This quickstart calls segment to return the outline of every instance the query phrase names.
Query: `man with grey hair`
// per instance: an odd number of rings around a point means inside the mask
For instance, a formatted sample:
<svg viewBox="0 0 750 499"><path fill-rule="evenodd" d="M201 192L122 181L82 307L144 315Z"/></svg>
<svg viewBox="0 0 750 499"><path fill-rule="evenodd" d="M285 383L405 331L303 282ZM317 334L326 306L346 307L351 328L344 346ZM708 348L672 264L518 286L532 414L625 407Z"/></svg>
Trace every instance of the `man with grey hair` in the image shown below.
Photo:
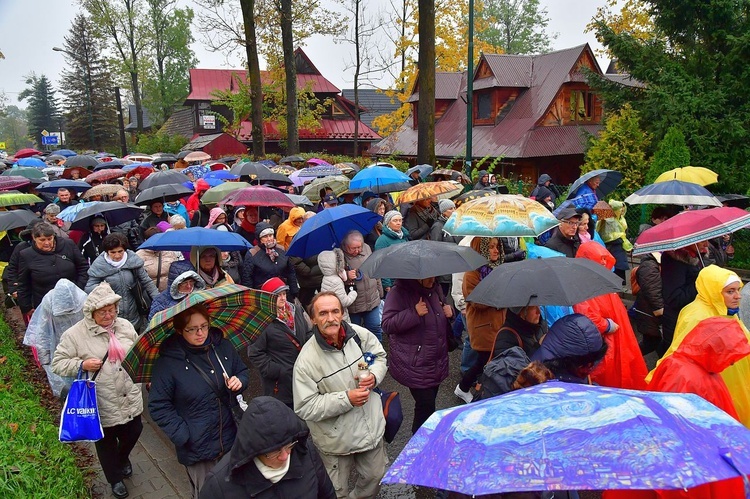
<svg viewBox="0 0 750 499"><path fill-rule="evenodd" d="M372 252L369 246L364 243L364 236L359 232L353 229L343 238L341 245L345 259L345 267L347 274L347 286L355 286L357 293L357 298L348 308L351 323L363 326L371 332L382 342L381 316L381 301L384 295L381 280L364 276L358 269L364 261Z"/></svg>
<svg viewBox="0 0 750 499"><path fill-rule="evenodd" d="M42 218L52 226L56 236L63 238L69 238L65 225L61 219L60 221L57 217L61 210L57 204L48 204L44 210Z"/></svg>

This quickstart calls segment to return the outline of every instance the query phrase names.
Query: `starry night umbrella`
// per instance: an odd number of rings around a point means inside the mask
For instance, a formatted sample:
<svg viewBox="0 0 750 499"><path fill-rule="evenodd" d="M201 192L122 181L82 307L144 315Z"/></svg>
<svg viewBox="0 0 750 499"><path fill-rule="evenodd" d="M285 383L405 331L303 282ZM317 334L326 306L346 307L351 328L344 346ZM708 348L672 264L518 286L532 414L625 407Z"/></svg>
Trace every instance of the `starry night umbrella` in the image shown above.
<svg viewBox="0 0 750 499"><path fill-rule="evenodd" d="M32 167L14 167L4 171L0 175L5 177L10 176L21 176L31 180L36 179L46 179L46 175L39 169Z"/></svg>
<svg viewBox="0 0 750 499"><path fill-rule="evenodd" d="M15 190L26 186L30 184L30 179L22 176L7 176L3 177L0 177L0 191Z"/></svg>
<svg viewBox="0 0 750 499"><path fill-rule="evenodd" d="M250 184L246 182L226 182L208 189L201 198L201 202L206 205L216 204L227 196L229 193L246 187L250 187Z"/></svg>
<svg viewBox="0 0 750 499"><path fill-rule="evenodd" d="M193 194L193 190L178 184L169 184L151 187L140 192L134 201L134 204L139 205L146 206L155 201L170 202L177 201Z"/></svg>
<svg viewBox="0 0 750 499"><path fill-rule="evenodd" d="M27 205L44 202L41 198L36 195L11 191L13 192L4 192L0 193L0 207Z"/></svg>
<svg viewBox="0 0 750 499"><path fill-rule="evenodd" d="M251 289L235 284L228 284L219 287L193 292L176 305L155 314L149 323L147 330L141 335L128 352L122 366L136 383L148 382L151 378L153 366L159 355L159 348L164 341L175 333L173 322L174 316L201 302L208 309L210 326L219 329L237 350L244 349L261 334L264 328L276 318L276 296L270 293Z"/></svg>
<svg viewBox="0 0 750 499"><path fill-rule="evenodd" d="M221 205L240 206L248 206L267 207L272 206L284 208L294 208L295 206L283 193L275 189L263 186L252 186L236 190L230 193L217 204Z"/></svg>
<svg viewBox="0 0 750 499"><path fill-rule="evenodd" d="M84 192L91 189L91 185L81 180L76 180L61 179L45 182L36 187L36 191L40 192L57 193L57 189L63 188L77 192Z"/></svg>
<svg viewBox="0 0 750 499"><path fill-rule="evenodd" d="M211 171L209 166L201 165L192 165L183 169L182 172L183 174L188 175L189 173L193 175L194 179L198 179L203 178L205 174Z"/></svg>
<svg viewBox="0 0 750 499"><path fill-rule="evenodd" d="M72 167L93 168L99 163L96 159L91 156L87 155L79 155L68 158L65 162L66 169ZM89 171L85 174L88 175Z"/></svg>
<svg viewBox="0 0 750 499"><path fill-rule="evenodd" d="M410 279L424 279L441 275L471 271L488 263L487 259L471 248L447 242L424 240L416 240L390 246L373 252L362 264L359 269L364 275L375 278Z"/></svg>
<svg viewBox="0 0 750 499"><path fill-rule="evenodd" d="M476 496L500 493L563 490L679 490L750 474L750 431L726 413L697 395L638 391L551 381L477 402L437 411L418 430L385 474L383 483L420 485Z"/></svg>
<svg viewBox="0 0 750 499"><path fill-rule="evenodd" d="M191 180L187 176L180 172L175 170L168 170L166 171L161 171L153 173L143 180L139 185L139 189L143 190L160 185L177 184L182 184Z"/></svg>
<svg viewBox="0 0 750 499"><path fill-rule="evenodd" d="M75 216L71 224L70 229L88 231L91 219L96 216L102 216L106 220L109 227L121 224L128 221L137 219L143 212L145 208L128 203L123 203L115 201L106 202L100 201L93 201L86 204Z"/></svg>
<svg viewBox="0 0 750 499"><path fill-rule="evenodd" d="M123 186L115 184L101 184L90 188L82 195L83 198L88 200L95 196L110 196L125 188Z"/></svg>
<svg viewBox="0 0 750 499"><path fill-rule="evenodd" d="M39 218L32 212L28 210L13 210L11 211L0 212L0 231L6 231L20 227L25 227L32 221Z"/></svg>
<svg viewBox="0 0 750 499"><path fill-rule="evenodd" d="M530 236L535 237L558 225L559 221L545 208L538 202L519 195L503 194L493 195L465 202L453 213L444 226L444 230L451 235L497 237L517 237Z"/></svg>
<svg viewBox="0 0 750 499"><path fill-rule="evenodd" d="M120 178L126 175L126 172L118 168L119 169L104 169L90 174L84 179L87 183L91 184L93 182L105 182L119 178Z"/></svg>

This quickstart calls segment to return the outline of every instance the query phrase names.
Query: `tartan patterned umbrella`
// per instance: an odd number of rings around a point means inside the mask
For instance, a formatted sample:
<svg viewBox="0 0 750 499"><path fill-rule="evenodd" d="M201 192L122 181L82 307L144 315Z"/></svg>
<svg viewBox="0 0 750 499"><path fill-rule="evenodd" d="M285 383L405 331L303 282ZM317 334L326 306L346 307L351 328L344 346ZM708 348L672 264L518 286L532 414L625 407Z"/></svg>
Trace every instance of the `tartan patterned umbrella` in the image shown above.
<svg viewBox="0 0 750 499"><path fill-rule="evenodd" d="M283 193L275 189L263 186L251 186L242 189L236 190L230 193L218 203L219 205L242 206L272 206L284 208L294 208L295 206Z"/></svg>
<svg viewBox="0 0 750 499"><path fill-rule="evenodd" d="M276 316L276 300L275 295L234 284L228 284L219 287L193 292L178 304L154 315L149 324L147 329L138 339L128 352L122 365L136 384L150 381L153 366L159 355L159 349L164 340L174 334L173 319L179 313L199 303L203 303L209 312L211 327L217 327L236 349L245 348L260 335L263 330Z"/></svg>
<svg viewBox="0 0 750 499"><path fill-rule="evenodd" d="M398 199L398 204L411 203L434 197L438 199L447 199L457 195L461 192L462 187L458 182L450 181L441 181L437 182L426 182L415 185L409 188L400 195Z"/></svg>

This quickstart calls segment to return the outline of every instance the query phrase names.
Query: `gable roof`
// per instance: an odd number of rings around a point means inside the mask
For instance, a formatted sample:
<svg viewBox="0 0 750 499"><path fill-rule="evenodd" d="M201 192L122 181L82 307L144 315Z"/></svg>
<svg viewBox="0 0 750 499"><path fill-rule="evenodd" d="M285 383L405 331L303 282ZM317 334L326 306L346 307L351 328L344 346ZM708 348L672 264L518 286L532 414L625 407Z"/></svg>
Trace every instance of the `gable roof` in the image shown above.
<svg viewBox="0 0 750 499"><path fill-rule="evenodd" d="M159 132L169 136L180 135L190 139L194 134L194 113L192 108L188 107L181 107L172 113L172 114L162 126Z"/></svg>
<svg viewBox="0 0 750 499"><path fill-rule="evenodd" d="M465 93L465 82L462 73L454 72L436 72L435 77L435 100L456 100L463 90ZM406 102L417 102L419 98L418 86L415 79L415 90Z"/></svg>
<svg viewBox="0 0 750 499"><path fill-rule="evenodd" d="M378 89L359 89L359 93L360 116L361 121L369 127L372 127L372 121L377 117L382 115L391 113L401 107L401 103L394 97L392 102L390 97ZM354 89L342 89L343 97L353 104L354 98Z"/></svg>
<svg viewBox="0 0 750 499"><path fill-rule="evenodd" d="M127 131L133 131L137 130L137 121L136 106L133 104L128 104L128 117L129 123L123 128ZM148 111L145 106L142 109L143 129L149 129L153 124Z"/></svg>

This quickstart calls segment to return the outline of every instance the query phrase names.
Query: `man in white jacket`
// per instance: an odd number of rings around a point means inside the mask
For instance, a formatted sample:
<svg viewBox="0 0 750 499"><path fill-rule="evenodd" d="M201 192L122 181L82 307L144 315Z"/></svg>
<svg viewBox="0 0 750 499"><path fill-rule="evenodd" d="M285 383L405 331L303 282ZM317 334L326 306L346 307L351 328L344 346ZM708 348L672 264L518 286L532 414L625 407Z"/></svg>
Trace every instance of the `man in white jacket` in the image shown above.
<svg viewBox="0 0 750 499"><path fill-rule="evenodd" d="M369 498L377 496L387 463L384 441L385 421L379 394L371 392L384 378L387 371L386 354L378 339L367 329L342 321L343 306L334 292L321 292L314 297L309 308L313 325L313 338L304 345L295 363L293 379L293 396L295 413L306 422L339 498ZM353 465L360 475L353 490L349 491L349 477ZM366 370L365 354L373 360Z"/></svg>

